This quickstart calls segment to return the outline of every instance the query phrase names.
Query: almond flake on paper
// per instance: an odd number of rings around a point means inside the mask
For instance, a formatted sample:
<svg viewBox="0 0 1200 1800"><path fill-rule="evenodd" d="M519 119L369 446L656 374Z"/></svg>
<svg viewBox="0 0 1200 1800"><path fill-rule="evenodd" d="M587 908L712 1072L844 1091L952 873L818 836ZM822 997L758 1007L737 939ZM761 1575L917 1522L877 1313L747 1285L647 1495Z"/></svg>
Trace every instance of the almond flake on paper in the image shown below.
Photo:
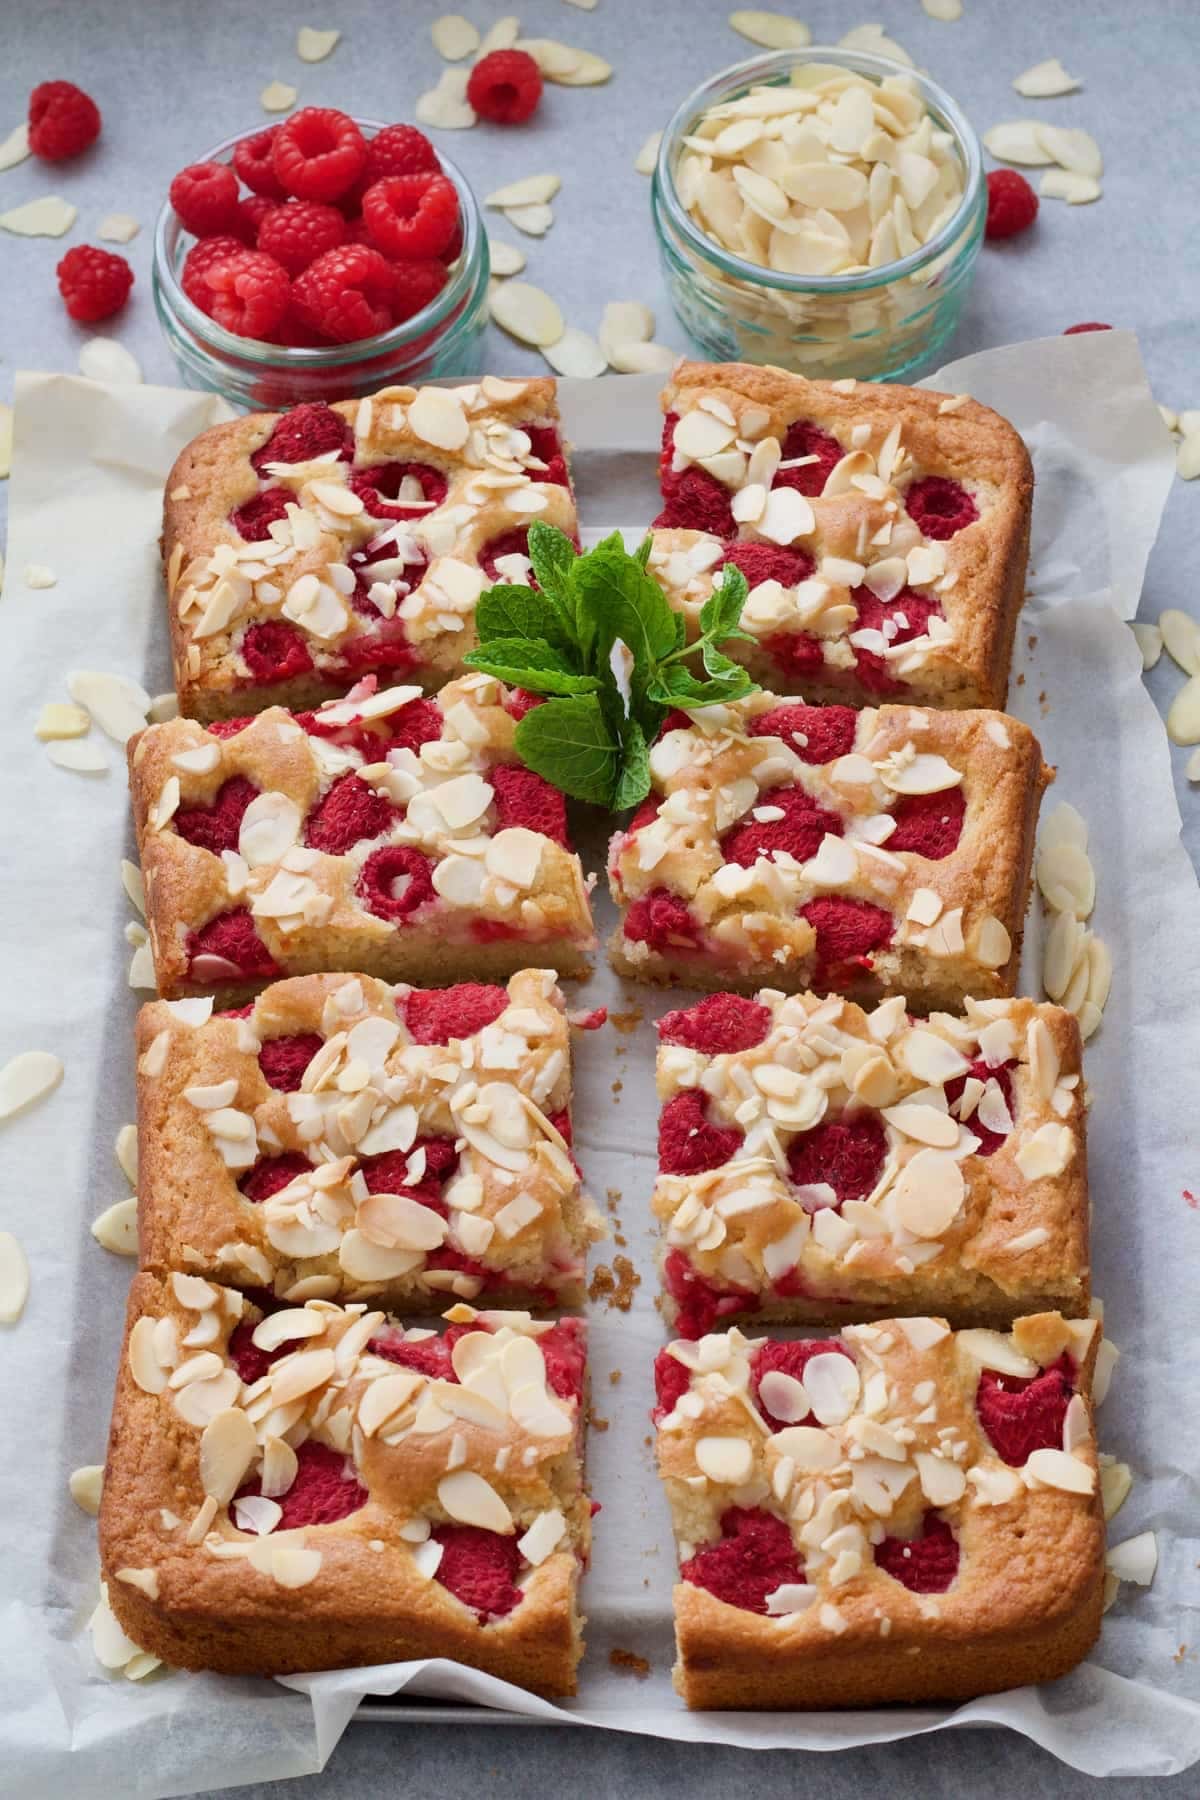
<svg viewBox="0 0 1200 1800"><path fill-rule="evenodd" d="M31 155L28 138L28 122L24 121L12 129L0 145L0 172L18 165Z"/></svg>
<svg viewBox="0 0 1200 1800"><path fill-rule="evenodd" d="M921 0L923 9L930 18L942 22L954 22L961 18L963 13L962 0Z"/></svg>
<svg viewBox="0 0 1200 1800"><path fill-rule="evenodd" d="M419 97L414 110L418 122L435 129L459 130L472 128L477 122L477 116L465 96L470 71L458 66L452 66L444 70L436 86Z"/></svg>
<svg viewBox="0 0 1200 1800"><path fill-rule="evenodd" d="M1098 200L1102 194L1101 182L1092 177L1061 168L1054 168L1044 172L1039 184L1039 194L1042 198L1059 199L1073 205L1086 204Z"/></svg>
<svg viewBox="0 0 1200 1800"><path fill-rule="evenodd" d="M598 333L600 344L607 357L615 346L630 343L646 343L653 338L655 327L654 314L648 306L636 301L613 301L606 304Z"/></svg>
<svg viewBox="0 0 1200 1800"><path fill-rule="evenodd" d="M34 732L36 738L44 742L74 739L86 735L90 727L90 719L87 711L78 705L61 702L50 702L43 705L39 713Z"/></svg>
<svg viewBox="0 0 1200 1800"><path fill-rule="evenodd" d="M496 50L514 48L520 35L520 21L516 15L505 15L496 21L485 33L481 40L474 61L479 62L487 55Z"/></svg>
<svg viewBox="0 0 1200 1800"><path fill-rule="evenodd" d="M1044 143L1036 120L1016 120L1003 122L991 128L983 134L984 145L992 156L1000 161L1021 166L1046 166L1057 160Z"/></svg>
<svg viewBox="0 0 1200 1800"><path fill-rule="evenodd" d="M297 35L296 50L300 60L309 64L319 63L331 55L341 38L341 32L336 29L323 30L305 26L300 28Z"/></svg>
<svg viewBox="0 0 1200 1800"><path fill-rule="evenodd" d="M478 51L481 38L478 30L463 14L447 13L435 19L431 26L432 41L439 55L449 62L458 62Z"/></svg>
<svg viewBox="0 0 1200 1800"><path fill-rule="evenodd" d="M913 58L897 41L889 37L879 23L867 23L853 28L839 40L839 47L858 50L889 57L907 67L915 67Z"/></svg>
<svg viewBox="0 0 1200 1800"><path fill-rule="evenodd" d="M775 50L806 47L812 40L811 29L804 23L783 13L759 10L737 10L729 14L728 23L732 30L750 42L763 48Z"/></svg>
<svg viewBox="0 0 1200 1800"><path fill-rule="evenodd" d="M270 83L262 89L259 98L263 110L269 113L284 113L294 107L299 94L296 86L276 80Z"/></svg>
<svg viewBox="0 0 1200 1800"><path fill-rule="evenodd" d="M484 206L505 211L514 207L550 202L561 189L561 176L552 172L544 172L521 178L496 189L485 197Z"/></svg>
<svg viewBox="0 0 1200 1800"><path fill-rule="evenodd" d="M24 573L24 580L27 587L36 591L47 590L56 586L57 578L55 571L47 565L35 564L26 565Z"/></svg>
<svg viewBox="0 0 1200 1800"><path fill-rule="evenodd" d="M143 379L141 367L132 352L112 338L95 337L87 341L81 348L78 359L80 371L85 377L98 382L117 385L139 385Z"/></svg>
<svg viewBox="0 0 1200 1800"><path fill-rule="evenodd" d="M543 347L543 356L560 376L582 379L592 379L604 374L608 366L607 356L596 339L580 329L568 326L553 343Z"/></svg>
<svg viewBox="0 0 1200 1800"><path fill-rule="evenodd" d="M653 175L657 162L663 134L661 129L649 134L638 151L634 164L635 171L646 176Z"/></svg>
<svg viewBox="0 0 1200 1800"><path fill-rule="evenodd" d="M25 203L0 214L0 228L16 235L31 237L62 237L73 225L77 217L77 208L59 196L45 196Z"/></svg>
<svg viewBox="0 0 1200 1800"><path fill-rule="evenodd" d="M1035 64L1013 79L1012 87L1025 98L1044 98L1055 97L1080 90L1083 84L1067 72L1059 59L1054 57Z"/></svg>
<svg viewBox="0 0 1200 1800"><path fill-rule="evenodd" d="M679 359L680 352L658 342L626 341L612 345L608 353L610 366L616 373L633 374L661 372L671 369Z"/></svg>
<svg viewBox="0 0 1200 1800"><path fill-rule="evenodd" d="M1133 622L1131 628L1141 654L1143 671L1148 671L1156 665L1161 655L1164 644L1163 633L1159 627L1151 623Z"/></svg>
<svg viewBox="0 0 1200 1800"><path fill-rule="evenodd" d="M517 274L526 266L526 256L519 248L504 241L493 238L489 235L488 240L491 271L494 276L507 277Z"/></svg>
<svg viewBox="0 0 1200 1800"><path fill-rule="evenodd" d="M53 1092L61 1082L64 1074L64 1066L60 1058L50 1052L33 1049L14 1056L0 1070L0 1121L16 1116Z"/></svg>
<svg viewBox="0 0 1200 1800"><path fill-rule="evenodd" d="M47 744L47 754L50 761L64 770L85 774L106 773L109 767L108 757L100 745L89 740L77 739L65 741L57 741Z"/></svg>
<svg viewBox="0 0 1200 1800"><path fill-rule="evenodd" d="M140 233L140 222L132 215L124 213L111 213L104 217L97 228L97 235L101 240L125 244L130 242Z"/></svg>
<svg viewBox="0 0 1200 1800"><path fill-rule="evenodd" d="M543 237L553 224L554 216L552 208L547 204L535 204L509 207L505 212L505 217L513 226L528 236Z"/></svg>
<svg viewBox="0 0 1200 1800"><path fill-rule="evenodd" d="M499 285L490 300L491 316L500 327L520 341L542 349L556 342L564 333L565 323L557 303L541 289L525 282L511 281Z"/></svg>
<svg viewBox="0 0 1200 1800"><path fill-rule="evenodd" d="M12 1234L6 1231L0 1231L0 1324L14 1324L21 1317L28 1296L30 1281L28 1264L20 1244Z"/></svg>

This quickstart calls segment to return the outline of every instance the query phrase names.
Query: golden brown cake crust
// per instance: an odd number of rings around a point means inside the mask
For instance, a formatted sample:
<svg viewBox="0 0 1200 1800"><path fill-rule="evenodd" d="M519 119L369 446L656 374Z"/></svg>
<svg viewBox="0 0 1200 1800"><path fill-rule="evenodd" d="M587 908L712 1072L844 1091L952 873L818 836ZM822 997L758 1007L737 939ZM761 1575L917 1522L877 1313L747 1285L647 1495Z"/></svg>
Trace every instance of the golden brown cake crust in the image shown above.
<svg viewBox="0 0 1200 1800"><path fill-rule="evenodd" d="M474 646L473 605L482 585L478 556L489 542L539 517L574 536L576 525L571 488L546 478L547 467L514 432L529 424L561 435L554 379L485 379L450 390L391 387L366 400L337 402L332 408L354 433L353 461L278 465L260 477L249 459L267 443L282 414L256 413L204 431L179 456L166 483L162 545L176 686L183 714L200 719L231 717L279 703L300 709L345 692L372 668L393 679L395 663L373 661L362 645L370 631L380 631L395 650L395 619L414 653L407 676L432 691L463 670L462 657ZM422 464L439 472L450 483L445 498L433 511L415 509L413 533L430 561L400 596L395 611L373 619L329 596L320 632L309 628L320 615L297 616L285 597L301 576L312 574L329 585L329 570L397 523L395 517L331 509L310 486L313 480L346 490L346 470L397 462ZM289 527L268 546L286 545L287 556L268 567L246 554L248 546L229 522L229 514L269 486L290 486L309 521L297 543ZM239 646L249 623L285 617L295 626L314 666L277 682L257 684ZM200 623L233 557L257 571L228 619L223 598L203 627ZM372 580L404 573L372 566ZM426 416L429 395L441 395L435 416ZM359 639L348 663L341 653ZM507 500L519 493L520 511Z"/></svg>
<svg viewBox="0 0 1200 1800"><path fill-rule="evenodd" d="M1033 492L1032 464L1019 434L998 413L968 398L889 384L813 381L766 365L685 363L678 368L662 394L663 412L683 415L703 401L729 409L740 424L749 413L748 441L785 437L788 426L801 419L838 438L844 450L872 460L852 473L872 476L892 428L899 428L899 458L886 457L887 495L852 487L848 468L842 491L814 500L815 532L799 540L819 566L826 556L874 563L896 555L896 546L874 539L890 520L905 522L901 497L912 478L942 476L969 487L981 517L934 547L935 560L944 549L943 569L911 585L935 593L951 634L900 661L893 672L913 701L934 706L1003 707L1017 618L1023 601ZM857 679L853 658L843 649L816 674L793 676L761 643L775 631L814 627L803 608L778 604L778 620L752 606L742 620L757 642L728 646L763 685L802 694L809 701L877 704L879 690ZM670 599L697 629L699 609L711 588L707 567L688 573L671 556L694 548L704 533L674 529L656 532L652 566ZM831 575L829 605L844 604L852 584ZM844 627L830 621L828 639L844 645Z"/></svg>
<svg viewBox="0 0 1200 1800"><path fill-rule="evenodd" d="M306 732L282 707L257 715L236 734L219 736L192 719L152 725L129 741L130 784L159 993L168 998L216 992L234 1004L261 989L271 972L246 978L232 965L196 964L188 940L218 915L246 908L278 975L349 968L387 980L434 986L459 978L504 979L531 963L549 963L565 976L585 976L594 939L587 892L578 856L541 832L499 827L491 770L521 763L512 744L516 724L504 704L508 692L490 677L471 673L443 690L436 703L419 701L416 687L392 689L363 701L363 706L434 704L441 709L441 739L388 757L386 730L377 753ZM435 894L413 914L396 923L369 910L355 889L367 855L388 845L414 846L433 863ZM393 809L390 826L334 855L305 846L311 815L338 780L353 773ZM248 848L244 819L236 856L223 855L178 835L177 810L211 807L225 783L239 777L258 789L251 822L268 810L276 822ZM470 826L455 827L423 797L421 813L411 801L456 782L484 804ZM474 898L450 883L451 874L467 875L459 840L467 838L484 886ZM355 703L335 703L319 717L343 719L354 740Z"/></svg>
<svg viewBox="0 0 1200 1800"><path fill-rule="evenodd" d="M353 1435L354 1473L370 1494L366 1504L335 1522L258 1536L238 1529L227 1505L206 1505L202 1428L178 1413L171 1389L147 1393L134 1376L133 1364L145 1369L146 1343L133 1347L139 1321L171 1320L178 1336L205 1315L148 1272L133 1281L116 1392L100 1516L101 1561L110 1607L135 1643L175 1667L267 1675L431 1657L449 1657L547 1695L572 1694L582 1644L576 1598L578 1572L589 1545L590 1507L583 1487L579 1407L555 1400L564 1421L560 1435L537 1437L507 1416L496 1430L454 1417L449 1429L384 1441L430 1391L421 1377L407 1406L367 1436L349 1422L369 1385L405 1372L367 1353L327 1386ZM563 1517L559 1542L523 1575L525 1595L509 1614L485 1623L419 1566L420 1537L405 1538L400 1528L454 1519L437 1496L448 1464L459 1471L480 1472L508 1510L519 1534L546 1511ZM242 1307L241 1296L217 1289L220 1326L215 1348L227 1371L224 1345L233 1321L224 1306ZM331 1307L329 1337L336 1345L353 1322ZM254 1391L243 1388L228 1410L244 1412ZM502 1473L495 1468L497 1450L509 1450ZM383 1314L373 1314L376 1332L390 1325ZM309 1337L299 1345L302 1354L323 1340ZM309 1394L307 1419L321 1412ZM316 1433L329 1435L329 1411ZM289 1568L271 1564L280 1549Z"/></svg>
<svg viewBox="0 0 1200 1800"><path fill-rule="evenodd" d="M851 754L825 764L805 763L782 738L749 736L754 720L784 703L760 691L732 706L697 710L690 731L665 732L651 750L652 797L660 804L657 821L613 838L609 864L610 889L623 913L642 896L662 888L686 901L701 933L701 950L656 946L624 936L624 920L611 941L610 956L620 975L639 980L749 994L764 986L796 991L834 987L865 1003L902 992L917 1010L960 1010L965 998L1007 997L1015 990L1040 799L1051 776L1032 731L1016 720L990 711L940 712L895 704L860 711ZM797 784L856 832L853 869L840 881L821 875L821 856L801 865L779 853L740 870L723 863L719 838L772 800L772 791ZM831 893L880 907L894 917L892 942L871 953L870 964L821 969L815 932L798 909ZM888 852L886 816L915 781L945 781L948 794L961 787L966 807L961 836L951 853L933 860L915 851ZM839 868L851 839L844 835L831 850Z"/></svg>
<svg viewBox="0 0 1200 1800"><path fill-rule="evenodd" d="M844 1000L763 992L756 998L771 1014L763 1041L748 1050L709 1056L671 1039L687 1033L687 1011L666 1017L658 1055L658 1094L662 1106L695 1087L705 1094L708 1123L746 1133L733 1159L700 1175L659 1173L653 1201L666 1257L680 1258L721 1300L720 1319L812 1324L916 1313L943 1315L954 1325L1009 1326L1020 1314L1053 1309L1069 1316L1086 1315L1090 1299L1086 1116L1078 1022L1061 1008L1020 999L969 1007L966 1020L942 1014L914 1022L898 996L873 1015ZM880 1134L879 1173L860 1200L819 1188L825 1172L814 1155L802 1196L789 1173L789 1149L803 1150L809 1131L866 1117ZM679 1315L675 1297L664 1306L669 1322ZM978 1066L997 1071L985 1081L970 1072ZM961 1091L951 1105L947 1084Z"/></svg>
<svg viewBox="0 0 1200 1800"><path fill-rule="evenodd" d="M763 1427L746 1386L747 1343L738 1332L671 1350L707 1354L708 1374L692 1374L689 1394L658 1424L658 1458L684 1560L720 1534L718 1519L729 1505L757 1505L790 1522L806 1583L780 1595L777 1618L729 1604L689 1580L676 1586L677 1688L691 1707L812 1710L903 1701L951 1700L1055 1678L1081 1661L1098 1636L1102 1599L1104 1536L1089 1392L1098 1331L1094 1321L1067 1322L1054 1313L1018 1320L1011 1340L989 1333L937 1334L938 1322L923 1319L847 1328L840 1336L858 1365L862 1389L846 1422L817 1428L816 1435L865 1444L865 1459L807 1476L799 1465L780 1483L789 1440L778 1428ZM1067 1351L1076 1365L1067 1417L1071 1451L1036 1451L1022 1471L1002 1462L979 1425L974 1403L983 1358L1012 1347L1034 1375ZM922 1534L922 1511L934 1503L960 1546L956 1576L946 1592L913 1593L874 1561L870 1531L907 1538ZM855 1499L850 1481L869 1483L879 1427L890 1435L901 1421L906 1427L879 1466L908 1478L890 1504L875 1494L872 1508ZM736 1490L702 1473L730 1442L747 1444L752 1472ZM938 1489L956 1471L967 1472L961 1494L949 1499ZM829 1506L830 1489L851 1495L841 1506Z"/></svg>

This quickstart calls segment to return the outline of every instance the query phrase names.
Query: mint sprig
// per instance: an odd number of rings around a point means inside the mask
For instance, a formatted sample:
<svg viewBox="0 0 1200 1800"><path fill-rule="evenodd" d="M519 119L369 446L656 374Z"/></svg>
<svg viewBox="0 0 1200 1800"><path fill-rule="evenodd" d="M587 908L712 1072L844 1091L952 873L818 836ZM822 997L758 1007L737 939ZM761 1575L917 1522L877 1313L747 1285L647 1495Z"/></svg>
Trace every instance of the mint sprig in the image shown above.
<svg viewBox="0 0 1200 1800"><path fill-rule="evenodd" d="M719 647L726 639L749 637L739 626L748 587L740 568L728 563L700 615L701 636L689 645L685 625L646 570L650 539L629 554L617 532L581 555L562 531L535 520L528 530L528 553L538 588L507 583L484 590L475 612L479 646L464 659L470 667L547 698L518 723L514 745L525 763L568 795L618 811L638 804L650 790L648 750L671 707L693 709L739 699L754 690L750 676ZM621 645L628 651L627 702L613 665L622 666Z"/></svg>

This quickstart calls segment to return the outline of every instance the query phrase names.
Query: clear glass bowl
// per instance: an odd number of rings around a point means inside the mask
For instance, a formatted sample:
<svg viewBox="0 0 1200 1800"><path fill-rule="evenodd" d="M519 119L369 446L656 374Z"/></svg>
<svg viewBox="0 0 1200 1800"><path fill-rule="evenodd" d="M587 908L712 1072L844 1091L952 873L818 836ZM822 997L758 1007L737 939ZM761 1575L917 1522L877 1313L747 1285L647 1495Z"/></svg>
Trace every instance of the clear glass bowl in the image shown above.
<svg viewBox="0 0 1200 1800"><path fill-rule="evenodd" d="M440 376L467 376L480 373L490 267L487 238L475 196L460 169L439 153L442 170L458 191L464 243L445 287L427 307L391 330L356 342L314 349L271 345L231 334L197 308L182 290L178 277L193 239L185 232L168 201L161 210L155 229L152 287L157 314L186 386L218 392L238 407L274 410L299 402L360 397L392 384L414 384ZM218 145L198 160L230 161L236 143L265 129L261 124ZM359 118L356 122L367 137L383 128L380 122Z"/></svg>
<svg viewBox="0 0 1200 1800"><path fill-rule="evenodd" d="M711 359L776 365L811 377L900 380L927 364L953 334L974 270L986 220L986 191L979 140L954 100L926 77L885 57L827 46L774 53L749 59L714 76L683 101L664 132L652 185L652 211L667 285L681 323ZM907 75L916 85L936 125L953 135L963 170L964 195L956 212L925 247L881 268L844 276L813 276L778 273L723 249L690 218L673 182L684 138L710 106L741 96L753 86L786 84L794 67L815 62L837 64L878 82L889 76Z"/></svg>

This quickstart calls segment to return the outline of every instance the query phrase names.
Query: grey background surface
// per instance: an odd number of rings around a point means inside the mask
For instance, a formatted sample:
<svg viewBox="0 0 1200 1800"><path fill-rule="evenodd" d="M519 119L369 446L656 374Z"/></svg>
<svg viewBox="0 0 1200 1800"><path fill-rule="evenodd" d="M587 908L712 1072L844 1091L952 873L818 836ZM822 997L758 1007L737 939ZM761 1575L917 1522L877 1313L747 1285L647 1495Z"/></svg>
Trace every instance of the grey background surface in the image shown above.
<svg viewBox="0 0 1200 1800"><path fill-rule="evenodd" d="M965 0L966 17L951 25L928 19L917 0L803 0L789 8L825 43L874 18L963 103L977 128L1026 114L1092 130L1105 153L1104 199L1088 208L1045 202L1035 231L1008 245L987 246L950 356L1059 331L1092 318L1136 329L1156 397L1178 408L1200 405L1195 91L1200 57L1198 0ZM272 78L295 83L302 103L336 104L368 116L406 118L443 67L429 40L429 21L455 4L483 29L506 9L504 0L327 0L302 8L277 0L0 0L0 138L24 115L29 89L43 78L75 79L97 99L106 120L101 141L86 157L53 170L32 160L0 175L0 210L52 191L79 205L79 221L65 240L0 238L0 398L10 398L15 368L73 370L86 333L68 321L55 289L54 265L69 244L96 241L95 226L107 211L132 212L144 228L127 252L138 276L132 303L112 326L153 382L176 379L153 313L149 280L152 224L172 172L215 142L261 118L257 95ZM527 35L552 36L602 53L616 68L610 85L588 89L549 88L535 121L520 129L441 134L440 141L480 190L546 168L564 179L549 237L526 240L497 218L498 233L527 250L528 278L556 295L569 322L594 331L606 300L637 297L655 307L660 341L687 347L662 291L644 180L632 167L637 149L695 83L752 50L727 27L728 0L604 0L590 13L556 0L509 0ZM759 1754L563 1728L444 1726L351 1728L323 1775L240 1791L256 1800L348 1800L369 1794L477 1796L640 1791L722 1800L745 1784L762 1796L822 1794L830 1800L897 1789L920 1796L1079 1796L1099 1786L1014 1736L996 1731L953 1732L835 1756ZM1153 620L1168 605L1200 614L1194 578L1200 487L1176 482L1148 576L1140 617ZM1084 82L1083 93L1050 101L1023 102L1009 84L1024 67L1055 54ZM340 27L345 37L327 63L308 67L294 55L296 26ZM1188 787L1181 750L1173 754L1186 843L1200 857L1200 793ZM1167 1781L1111 1780L1104 1794L1197 1795L1196 1770ZM492 327L487 364L498 373L542 366ZM1164 710L1183 679L1165 657L1148 682Z"/></svg>

